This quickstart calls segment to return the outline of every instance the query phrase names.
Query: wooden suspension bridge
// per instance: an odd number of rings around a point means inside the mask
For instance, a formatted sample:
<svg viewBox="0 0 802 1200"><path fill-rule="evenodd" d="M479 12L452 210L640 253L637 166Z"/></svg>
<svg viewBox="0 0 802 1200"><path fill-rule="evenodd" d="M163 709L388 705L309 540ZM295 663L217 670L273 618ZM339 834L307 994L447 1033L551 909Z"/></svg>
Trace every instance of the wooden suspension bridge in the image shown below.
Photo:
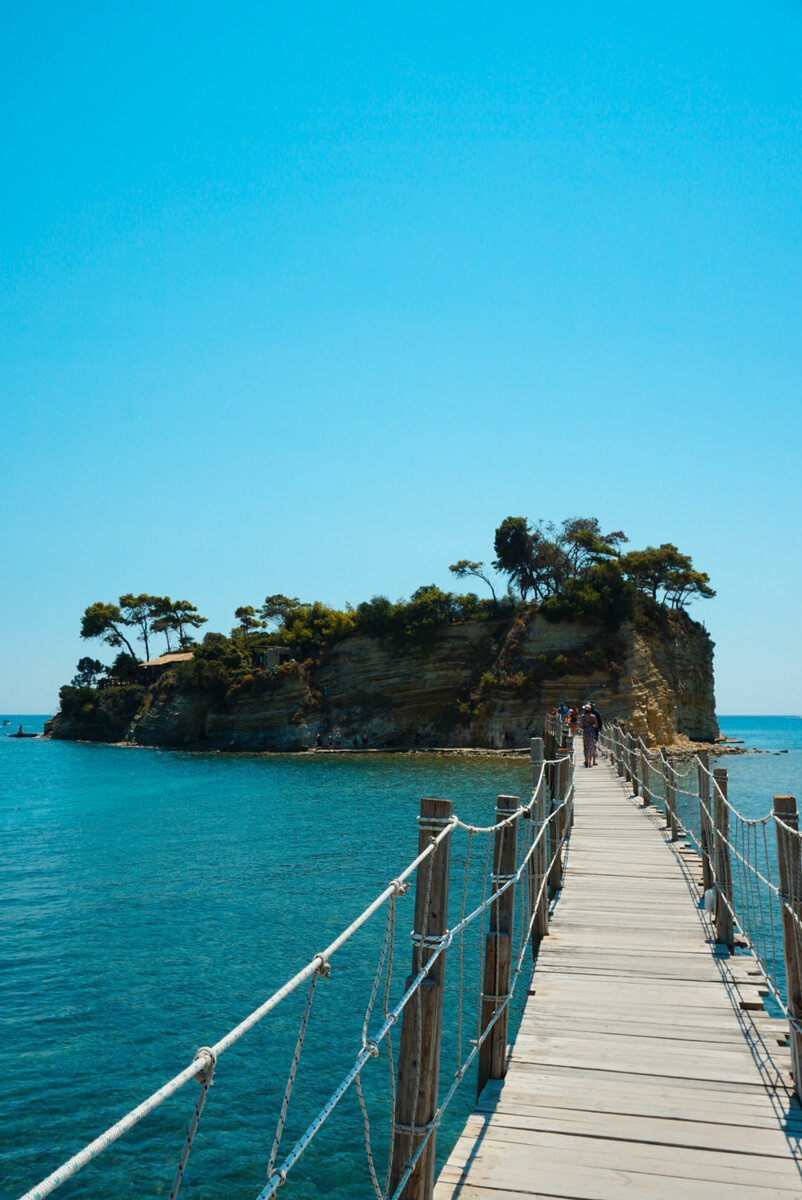
<svg viewBox="0 0 802 1200"><path fill-rule="evenodd" d="M728 802L726 770L710 770L707 754L671 761L615 722L604 733L605 755L597 768L575 770L576 749L560 719L548 717L542 738L531 739L533 793L525 804L515 796L498 796L494 823L481 828L459 819L446 799L421 800L417 855L334 941L214 1044L201 1046L189 1064L20 1198L44 1200L169 1098L194 1083L201 1086L168 1196L177 1199L220 1057L298 988L309 988L267 1166L267 1182L256 1200L268 1200L289 1182L294 1168L351 1088L361 1106L369 1180L376 1200L596 1200L679 1198L690 1200L802 1200L802 850L794 797L776 795L770 812L751 820ZM386 923L353 1064L291 1147L281 1147L317 981L329 979L330 961L357 931L382 912ZM436 1139L443 1112L477 1071L477 1105L436 1178ZM386 1174L361 1074L381 1057L390 1065ZM412 967L401 988L392 989L396 910L414 880ZM456 1069L444 1060L443 1012L457 1013ZM471 933L483 962L475 977L464 973L464 943ZM514 1045L508 1046L510 1003L525 990L526 998ZM463 838L461 862L451 863L455 837ZM458 994L448 1009L443 1000L448 984ZM481 879L470 894L472 862Z"/></svg>
<svg viewBox="0 0 802 1200"><path fill-rule="evenodd" d="M521 1024L499 1079L489 1079L434 1189L435 1200L530 1200L541 1197L604 1200L626 1197L728 1200L802 1197L802 1109L794 1092L787 1022L771 1018L764 1009L763 973L750 953L730 954L699 907L704 880L702 859L682 837L669 803L666 826L657 810L632 794L637 767L618 773L613 762L604 759L596 769L576 771L574 794L575 823L559 903L539 952Z"/></svg>

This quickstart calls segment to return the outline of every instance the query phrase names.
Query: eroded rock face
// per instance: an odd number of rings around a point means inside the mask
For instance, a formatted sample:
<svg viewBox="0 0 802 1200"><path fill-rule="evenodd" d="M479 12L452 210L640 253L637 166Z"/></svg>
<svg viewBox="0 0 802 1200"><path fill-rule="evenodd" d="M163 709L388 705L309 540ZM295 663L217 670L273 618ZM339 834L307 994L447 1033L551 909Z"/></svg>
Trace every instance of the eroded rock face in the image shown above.
<svg viewBox="0 0 802 1200"><path fill-rule="evenodd" d="M295 667L256 680L252 688L221 697L181 691L165 679L141 704L136 715L95 716L92 727L109 735L101 740L128 741L145 745L234 750L301 750L339 734L342 745L397 746L500 746L502 731L511 731L522 746L561 700L574 705L593 698L605 718L618 717L653 743L673 743L680 736L710 741L718 734L713 695L712 643L704 629L681 614L669 616L663 629L643 631L626 624L613 636L596 627L567 623L552 625L536 614L508 622L465 623L442 630L430 647L395 649L391 642L357 636L331 646L314 669ZM51 724L52 736L85 738L80 719L57 717Z"/></svg>

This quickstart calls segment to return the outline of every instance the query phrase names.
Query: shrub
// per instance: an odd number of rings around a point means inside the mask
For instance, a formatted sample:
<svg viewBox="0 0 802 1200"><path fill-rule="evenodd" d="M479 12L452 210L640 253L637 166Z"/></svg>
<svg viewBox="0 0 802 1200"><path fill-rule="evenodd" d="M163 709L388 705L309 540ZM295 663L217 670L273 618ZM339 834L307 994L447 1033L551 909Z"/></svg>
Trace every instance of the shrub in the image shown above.
<svg viewBox="0 0 802 1200"><path fill-rule="evenodd" d="M75 715L79 712L84 712L88 709L93 709L98 694L89 686L76 687L71 685L64 685L59 689L60 710L66 716Z"/></svg>
<svg viewBox="0 0 802 1200"><path fill-rule="evenodd" d="M320 649L327 644L350 636L356 631L357 623L353 612L336 610L317 601L311 604L300 605L288 611L279 633L282 640L304 657Z"/></svg>
<svg viewBox="0 0 802 1200"><path fill-rule="evenodd" d="M624 578L617 563L613 561L606 561L587 568L579 575L567 580L560 594L552 596L541 603L539 611L545 619L555 623L578 620L601 624L611 631L617 629L623 621L634 617L636 597L634 584Z"/></svg>

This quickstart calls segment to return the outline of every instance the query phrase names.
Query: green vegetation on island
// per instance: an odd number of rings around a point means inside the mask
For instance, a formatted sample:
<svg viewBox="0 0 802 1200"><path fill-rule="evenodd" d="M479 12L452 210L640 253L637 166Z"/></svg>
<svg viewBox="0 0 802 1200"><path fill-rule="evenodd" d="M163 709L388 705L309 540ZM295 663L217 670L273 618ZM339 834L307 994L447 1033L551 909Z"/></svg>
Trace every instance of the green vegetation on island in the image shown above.
<svg viewBox="0 0 802 1200"><path fill-rule="evenodd" d="M623 551L629 540L621 530L604 533L596 518L570 518L557 525L508 516L496 529L492 564L463 558L448 568L457 580L476 579L488 586L490 596L446 591L434 584L421 586L405 601L378 595L343 610L281 594L268 595L260 606L238 605L230 634L207 633L199 644L192 635L207 621L189 601L128 592L115 603L98 601L88 606L81 620L81 636L120 651L110 666L90 657L81 658L74 679L60 691L62 712L74 712L91 703L96 689L130 689L129 701L141 703L147 687L154 683L224 695L254 686L259 679L313 666L325 648L357 635L386 640L394 651L431 646L445 626L470 622L496 622L514 645L514 632L536 614L551 622L580 622L601 627L607 649L588 650L583 661L589 669L607 663L614 668L615 634L623 622L665 627L670 611L683 610L690 600L715 596L706 573L695 570L691 558L670 543ZM540 679L576 668L579 664L544 656L537 673ZM501 674L482 677L481 693L503 686L523 687L525 679ZM177 657L160 662L157 675L149 663L154 638L164 637L163 654ZM290 660L267 667L270 647L285 647ZM506 580L506 590L499 596L493 582L492 571ZM137 642L144 648L144 664L136 652Z"/></svg>

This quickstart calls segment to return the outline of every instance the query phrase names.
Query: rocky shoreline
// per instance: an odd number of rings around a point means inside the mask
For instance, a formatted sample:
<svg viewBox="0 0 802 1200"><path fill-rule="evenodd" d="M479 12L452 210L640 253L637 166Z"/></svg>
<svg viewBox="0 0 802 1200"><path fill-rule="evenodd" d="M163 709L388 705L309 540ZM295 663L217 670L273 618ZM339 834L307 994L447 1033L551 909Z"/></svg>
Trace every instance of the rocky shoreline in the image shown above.
<svg viewBox="0 0 802 1200"><path fill-rule="evenodd" d="M332 644L316 659L249 673L226 690L198 687L178 670L165 672L152 686L108 688L91 693L71 710L60 712L46 724L49 737L212 751L250 752L326 750L329 737L340 738L342 753L366 742L370 750L504 754L503 735L508 732L525 754L532 731L542 729L544 717L561 703L594 698L606 720L619 718L653 745L713 744L719 735L713 695L713 644L705 630L682 613L667 615L664 627L624 624L616 631L569 621L554 624L536 613L510 621L473 621L445 627L429 644L396 649L391 640L357 635Z"/></svg>

